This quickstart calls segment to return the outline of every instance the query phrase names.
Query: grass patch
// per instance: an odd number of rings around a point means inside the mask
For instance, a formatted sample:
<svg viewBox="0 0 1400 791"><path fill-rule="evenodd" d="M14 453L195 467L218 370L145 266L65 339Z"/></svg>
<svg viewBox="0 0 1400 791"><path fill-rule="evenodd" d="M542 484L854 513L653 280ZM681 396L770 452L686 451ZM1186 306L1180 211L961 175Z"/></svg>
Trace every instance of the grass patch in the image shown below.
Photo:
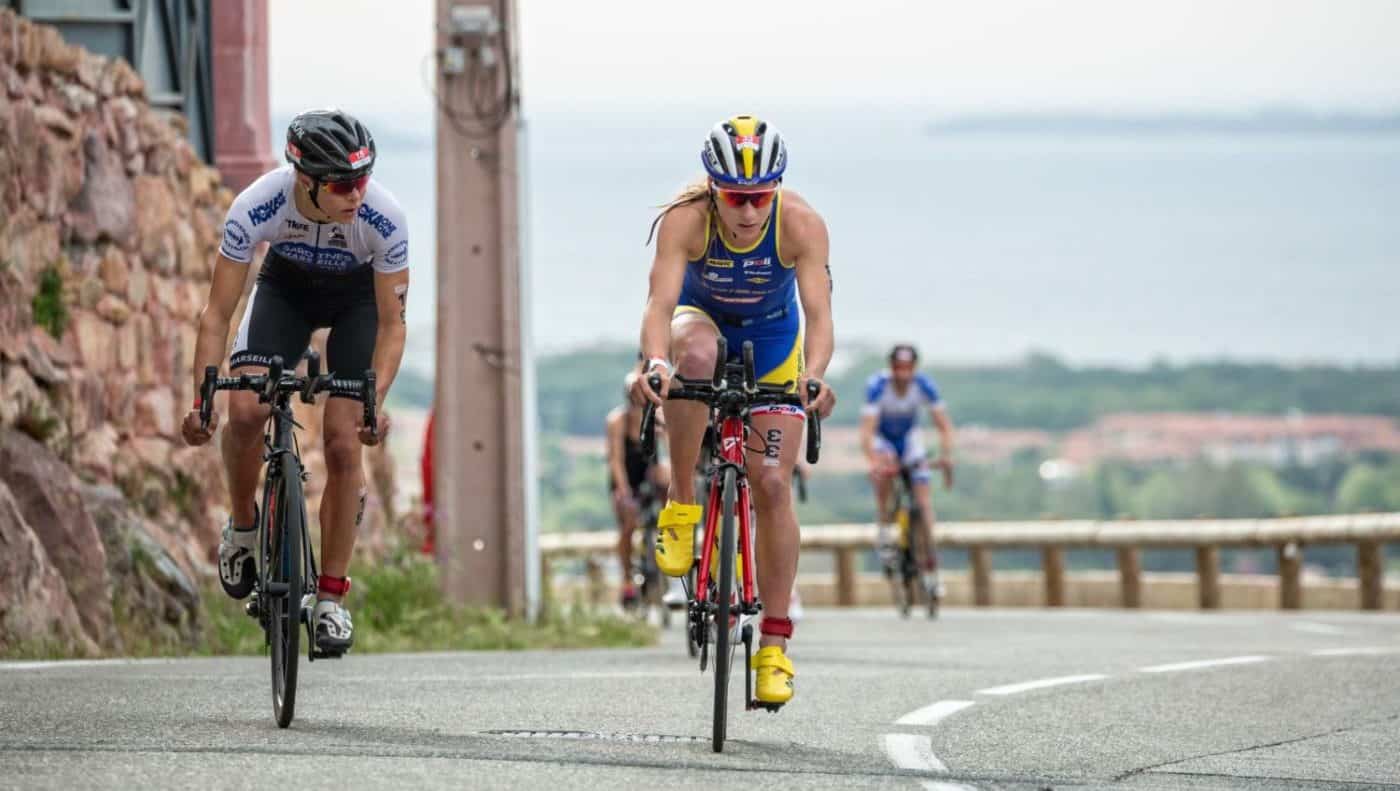
<svg viewBox="0 0 1400 791"><path fill-rule="evenodd" d="M32 312L34 323L45 328L54 338L61 338L69 320L68 308L63 296L63 283L61 275L57 267L51 266L42 271L37 290L32 302Z"/></svg>
<svg viewBox="0 0 1400 791"><path fill-rule="evenodd" d="M355 620L355 645L351 654L428 651L559 649L642 646L655 644L656 629L635 619L591 610L579 605L564 610L556 605L548 608L549 614L532 623L506 617L500 610L480 607L456 608L444 601L439 591L436 565L414 553L404 552L371 567L367 564L352 569L353 585L348 604ZM198 640L192 647L181 638L181 629L171 624L153 624L128 612L133 602L116 601L117 626L125 644L124 656L257 655L265 653L265 638L258 624L244 613L244 603L230 600L214 578L202 587ZM0 646L0 660L50 660L84 656L54 640L32 640Z"/></svg>
<svg viewBox="0 0 1400 791"><path fill-rule="evenodd" d="M507 617L500 610L480 607L457 608L444 601L440 591L435 563L407 551L371 567L366 564L352 569L353 586L347 603L355 622L355 653L467 650L508 650L651 646L656 640L656 629L635 619L597 612L577 605L563 612L557 607L549 607L549 614L532 623ZM242 603L229 600L214 582L204 593L205 635L199 654L260 654L264 649L264 637L257 623L243 613Z"/></svg>

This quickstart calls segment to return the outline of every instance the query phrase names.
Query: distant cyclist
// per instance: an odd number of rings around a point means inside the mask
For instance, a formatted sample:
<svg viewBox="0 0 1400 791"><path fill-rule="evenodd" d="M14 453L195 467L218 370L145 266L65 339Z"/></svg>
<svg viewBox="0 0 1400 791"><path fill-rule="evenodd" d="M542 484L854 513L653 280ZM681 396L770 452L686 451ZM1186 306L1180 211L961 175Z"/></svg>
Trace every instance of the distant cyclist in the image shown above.
<svg viewBox="0 0 1400 791"><path fill-rule="evenodd" d="M669 486L669 469L666 464L643 454L639 439L643 408L632 391L634 382L639 375L635 370L624 379L623 403L610 411L606 419L607 462L610 495L619 530L618 556L621 566L621 603L625 608L637 602L638 594L631 571L634 534L641 514L649 507L651 498Z"/></svg>
<svg viewBox="0 0 1400 791"><path fill-rule="evenodd" d="M911 344L895 345L889 355L889 369L872 375L868 381L860 428L861 447L867 458L875 490L881 552L887 554L891 545L893 480L907 466L914 495L926 516L928 556L923 560L930 575L931 594L941 599L943 589L937 578L937 557L933 541L934 512L932 508L930 486L931 470L918 429L918 413L926 407L940 436L940 457L931 465L942 470L946 482L950 481L953 466L954 428L935 384L930 377L917 371L918 353Z"/></svg>

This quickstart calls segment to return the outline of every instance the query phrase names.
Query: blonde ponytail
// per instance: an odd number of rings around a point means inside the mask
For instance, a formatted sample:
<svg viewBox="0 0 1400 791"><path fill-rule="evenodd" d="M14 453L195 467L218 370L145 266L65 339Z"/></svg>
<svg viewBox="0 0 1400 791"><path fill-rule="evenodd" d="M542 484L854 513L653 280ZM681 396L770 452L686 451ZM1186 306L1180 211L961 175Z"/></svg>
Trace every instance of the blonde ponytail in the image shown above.
<svg viewBox="0 0 1400 791"><path fill-rule="evenodd" d="M672 209L710 198L709 176L702 176L683 187L677 195L667 202L657 206L661 211L653 221L646 243L649 246L661 221Z"/></svg>

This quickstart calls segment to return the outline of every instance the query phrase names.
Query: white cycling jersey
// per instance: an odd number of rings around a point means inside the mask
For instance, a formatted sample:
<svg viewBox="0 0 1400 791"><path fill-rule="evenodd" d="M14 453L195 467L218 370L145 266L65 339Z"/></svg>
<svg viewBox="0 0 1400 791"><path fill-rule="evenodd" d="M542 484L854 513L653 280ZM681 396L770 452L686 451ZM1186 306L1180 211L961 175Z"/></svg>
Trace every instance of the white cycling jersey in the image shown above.
<svg viewBox="0 0 1400 791"><path fill-rule="evenodd" d="M273 252L315 275L344 274L370 264L380 273L400 272L408 266L408 232L405 214L393 195L373 180L369 182L363 202L352 223L317 223L306 218L297 210L293 196L296 181L294 167L288 165L265 174L237 196L227 213L220 253L234 262L250 263L256 244L269 241Z"/></svg>

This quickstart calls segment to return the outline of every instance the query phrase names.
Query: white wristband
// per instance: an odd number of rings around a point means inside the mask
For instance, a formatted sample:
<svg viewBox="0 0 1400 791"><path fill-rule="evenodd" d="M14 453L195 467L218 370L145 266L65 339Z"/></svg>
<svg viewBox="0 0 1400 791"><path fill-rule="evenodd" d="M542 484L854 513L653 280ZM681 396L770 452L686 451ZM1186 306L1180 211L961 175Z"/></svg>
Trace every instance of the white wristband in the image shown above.
<svg viewBox="0 0 1400 791"><path fill-rule="evenodd" d="M650 373L658 366L663 366L666 368L668 375L673 374L674 370L671 364L663 358L649 358L646 372Z"/></svg>

